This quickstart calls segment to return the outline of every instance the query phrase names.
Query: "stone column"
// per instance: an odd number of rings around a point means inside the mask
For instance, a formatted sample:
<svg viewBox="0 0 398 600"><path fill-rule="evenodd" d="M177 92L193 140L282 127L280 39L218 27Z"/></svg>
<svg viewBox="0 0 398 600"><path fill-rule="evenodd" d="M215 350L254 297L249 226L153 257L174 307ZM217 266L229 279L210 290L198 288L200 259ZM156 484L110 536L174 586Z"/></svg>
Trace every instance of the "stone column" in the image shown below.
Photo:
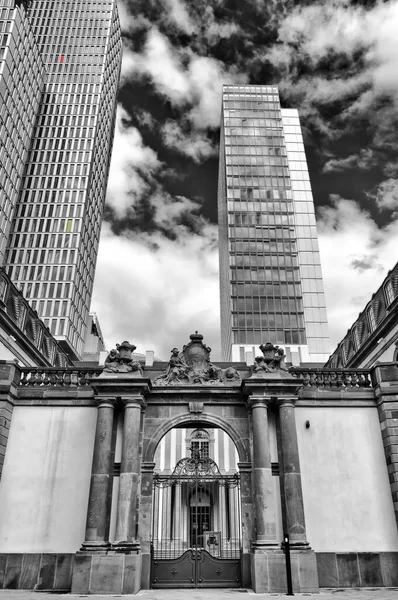
<svg viewBox="0 0 398 600"><path fill-rule="evenodd" d="M282 471L286 521L285 526L292 546L307 546L303 498L302 489L298 446L295 415L295 398L287 398L279 401L279 414L282 451Z"/></svg>
<svg viewBox="0 0 398 600"><path fill-rule="evenodd" d="M173 538L175 542L179 545L181 541L181 537L182 523L181 525L182 516L181 505L182 507L181 498L181 483L177 482L175 484L174 508L173 523Z"/></svg>
<svg viewBox="0 0 398 600"><path fill-rule="evenodd" d="M122 549L134 551L139 551L139 543L136 539L137 509L137 503L140 467L140 459L139 448L140 444L141 412L144 401L140 394L134 397L122 398L124 405L124 418L122 452L119 490L117 512L115 542L113 546Z"/></svg>
<svg viewBox="0 0 398 600"><path fill-rule="evenodd" d="M111 459L112 453L112 437L114 413L114 399L106 399L100 398L98 401L98 412L94 446L94 450L91 479L85 538L81 550L84 551L104 551L110 546L109 542L106 538L106 531L108 504L108 488L113 467Z"/></svg>
<svg viewBox="0 0 398 600"><path fill-rule="evenodd" d="M253 451L253 484L255 527L255 540L252 546L259 548L273 546L277 546L276 533L276 525L275 506L273 492L271 463L270 446L268 424L267 399L263 398L250 397L249 403L252 413Z"/></svg>

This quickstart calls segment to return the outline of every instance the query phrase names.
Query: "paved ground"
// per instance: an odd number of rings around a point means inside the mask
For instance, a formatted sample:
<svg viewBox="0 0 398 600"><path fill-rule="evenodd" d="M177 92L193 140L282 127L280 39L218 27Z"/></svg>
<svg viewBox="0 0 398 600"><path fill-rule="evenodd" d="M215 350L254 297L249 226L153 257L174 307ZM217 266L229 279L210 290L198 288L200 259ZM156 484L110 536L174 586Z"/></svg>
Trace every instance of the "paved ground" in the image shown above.
<svg viewBox="0 0 398 600"><path fill-rule="evenodd" d="M194 589L174 590L157 590L141 591L135 596L130 595L126 596L117 595L105 596L60 594L25 591L0 590L0 600L76 600L84 597L90 600L104 600L118 598L125 600L250 600L265 600L271 598L290 598L285 594L256 594L251 590L228 589L224 590L216 589L200 590ZM295 594L296 598L304 599L308 597L319 600L398 600L398 588L369 588L365 589L322 589L320 594Z"/></svg>

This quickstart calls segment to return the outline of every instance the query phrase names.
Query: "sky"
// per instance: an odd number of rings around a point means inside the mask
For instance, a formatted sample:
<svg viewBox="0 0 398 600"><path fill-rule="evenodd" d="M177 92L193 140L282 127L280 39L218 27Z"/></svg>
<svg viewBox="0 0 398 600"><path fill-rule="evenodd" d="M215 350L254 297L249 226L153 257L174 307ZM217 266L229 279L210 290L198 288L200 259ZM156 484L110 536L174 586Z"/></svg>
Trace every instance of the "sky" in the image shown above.
<svg viewBox="0 0 398 600"><path fill-rule="evenodd" d="M278 84L282 107L299 109L315 204L332 352L397 260L398 241L398 0L385 1L311 0L118 0L124 47L115 134L91 310L97 313L108 350L126 338L137 346L137 352L155 350L155 356L167 361L172 348L188 343L190 334L198 330L212 349L212 360L220 360L217 206L218 154L222 83Z"/></svg>

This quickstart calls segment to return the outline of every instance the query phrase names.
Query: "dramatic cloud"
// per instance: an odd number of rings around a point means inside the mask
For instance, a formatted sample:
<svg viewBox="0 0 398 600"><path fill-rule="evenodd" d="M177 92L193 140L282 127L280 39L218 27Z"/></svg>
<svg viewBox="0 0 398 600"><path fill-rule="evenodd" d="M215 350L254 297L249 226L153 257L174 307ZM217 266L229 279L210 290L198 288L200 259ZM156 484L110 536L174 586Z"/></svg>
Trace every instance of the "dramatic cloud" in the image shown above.
<svg viewBox="0 0 398 600"><path fill-rule="evenodd" d="M107 202L109 209L101 240L93 307L98 313L109 347L127 336L142 350L151 349L167 360L171 346L185 344L191 331L204 328L205 341L214 348L213 359L219 358L219 312L216 228L203 215L216 220L217 163L216 158L223 83L279 84L284 103L299 109L310 162L310 170L316 201L325 205L318 210L320 243L331 334L333 347L342 338L395 261L398 202L398 71L395 64L398 53L398 0L380 1L318 0L314 2L270 2L255 0L233 5L223 0L165 0L162 4L153 0L118 0L125 43L120 98L125 110L119 107Z"/></svg>
<svg viewBox="0 0 398 600"><path fill-rule="evenodd" d="M349 156L345 158L335 158L328 160L325 164L323 168L323 172L327 173L331 172L342 171L355 168L362 169L366 169L375 164L376 160L374 154L374 152L370 149L362 149L358 155L354 154Z"/></svg>
<svg viewBox="0 0 398 600"><path fill-rule="evenodd" d="M368 121L368 134L372 136L372 145L382 148L398 146L396 135L398 96L398 71L396 67L396 57L398 53L398 38L396 34L398 22L398 2L394 0L389 2L376 2L371 8L354 3L336 1L311 3L304 6L297 4L281 22L278 31L278 41L268 49L259 51L275 68L283 95L300 108L300 113L306 119L305 129L310 126L332 141L352 131L356 123ZM390 130L394 136L384 134Z"/></svg>
<svg viewBox="0 0 398 600"><path fill-rule="evenodd" d="M395 264L398 232L398 221L394 221L382 228L378 227L367 212L363 210L355 201L334 197L331 206L319 209L318 231L331 340L333 349L344 336L347 330L352 324L383 280L387 273Z"/></svg>
<svg viewBox="0 0 398 600"><path fill-rule="evenodd" d="M160 169L161 165L155 152L150 148L144 145L140 132L129 124L129 117L126 111L119 106L117 113L114 144L112 154L107 192L107 203L114 211L116 218L120 219L126 217L129 212L134 210L134 206L139 198L148 190L148 184L153 178L154 173Z"/></svg>
<svg viewBox="0 0 398 600"><path fill-rule="evenodd" d="M102 329L109 348L126 338L137 346L137 352L155 350L155 355L164 360L168 360L171 348L175 346L180 348L189 341L189 335L198 329L205 337L205 342L213 348L212 358L220 361L219 300L217 231L215 226L207 226L200 235L180 231L179 239L171 241L158 232L150 236L143 234L124 236L114 236L108 225L104 224L101 238L92 308L99 314Z"/></svg>
<svg viewBox="0 0 398 600"><path fill-rule="evenodd" d="M391 178L378 185L377 190L373 193L369 193L368 196L374 199L379 209L383 211L398 211L398 179Z"/></svg>
<svg viewBox="0 0 398 600"><path fill-rule="evenodd" d="M123 74L125 78L146 77L150 79L159 94L169 99L171 103L180 108L187 107L186 117L198 128L215 127L219 126L221 110L221 97L222 83L238 82L247 80L247 75L239 74L236 68L227 68L225 64L215 58L196 55L188 49L176 49L169 41L156 27L152 27L147 34L146 41L142 52L138 53L128 50L125 53Z"/></svg>
<svg viewBox="0 0 398 600"><path fill-rule="evenodd" d="M203 162L202 160L218 153L218 148L215 148L211 142L202 134L198 132L185 133L176 121L168 120L161 129L164 144L168 147L173 149L180 153L190 157L197 163Z"/></svg>

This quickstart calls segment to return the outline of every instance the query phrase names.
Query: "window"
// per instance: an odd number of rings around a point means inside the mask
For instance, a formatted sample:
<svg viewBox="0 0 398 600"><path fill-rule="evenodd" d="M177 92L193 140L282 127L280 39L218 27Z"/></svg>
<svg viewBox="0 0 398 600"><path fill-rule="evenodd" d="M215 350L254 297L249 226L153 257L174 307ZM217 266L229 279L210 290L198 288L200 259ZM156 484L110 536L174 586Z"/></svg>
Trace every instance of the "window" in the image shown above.
<svg viewBox="0 0 398 600"><path fill-rule="evenodd" d="M369 306L367 313L370 327L370 331L373 332L375 330L376 326L376 321L373 306Z"/></svg>
<svg viewBox="0 0 398 600"><path fill-rule="evenodd" d="M193 456L198 452L201 458L209 458L209 434L205 430L201 429L196 429L192 434L190 440L191 443L190 446L191 451L193 451Z"/></svg>
<svg viewBox="0 0 398 600"><path fill-rule="evenodd" d="M386 305L389 306L393 301L395 296L392 284L393 283L389 280L385 285L384 290L385 291Z"/></svg>

